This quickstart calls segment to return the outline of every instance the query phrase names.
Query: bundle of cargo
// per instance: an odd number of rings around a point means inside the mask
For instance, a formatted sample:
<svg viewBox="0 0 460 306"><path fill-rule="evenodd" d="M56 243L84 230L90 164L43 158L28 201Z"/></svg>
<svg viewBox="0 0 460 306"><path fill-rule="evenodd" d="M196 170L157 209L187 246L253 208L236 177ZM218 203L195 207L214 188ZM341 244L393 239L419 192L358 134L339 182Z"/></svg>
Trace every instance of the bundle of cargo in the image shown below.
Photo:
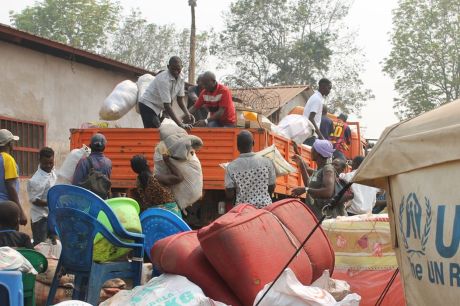
<svg viewBox="0 0 460 306"><path fill-rule="evenodd" d="M376 305L377 301L392 277L398 266L395 254L392 248L390 226L389 220L386 214L380 215L361 215L350 217L340 217L336 219L329 219L324 221L322 226L333 246L335 253L335 266L333 278L347 281L351 287L351 291L359 294L362 298L361 305L366 306ZM389 290L381 305L396 306L405 305L403 290L399 275L398 275Z"/></svg>
<svg viewBox="0 0 460 306"><path fill-rule="evenodd" d="M203 177L201 164L195 152L202 147L203 143L199 137L187 134L185 130L176 125L172 120L165 119L160 127L160 137L161 141L156 147L154 155L154 173L167 174L171 172L163 160L163 155L170 155L171 161L178 169L184 178L184 180L178 184L172 186L172 191L179 207L183 210L192 205L201 198L203 186Z"/></svg>
<svg viewBox="0 0 460 306"><path fill-rule="evenodd" d="M176 273L187 277L203 289L206 294L212 298L233 305L252 305L256 297L266 284L272 282L298 248L310 229L318 222L311 212L299 200L291 199L274 203L265 209L257 209L251 205L243 204L237 206L208 226L199 230L197 234L193 232L180 234L158 241L150 251L156 267L165 272ZM334 254L325 234L319 228L306 245L293 260L289 267L303 285L309 285L323 274L323 269L332 269L334 265Z"/></svg>

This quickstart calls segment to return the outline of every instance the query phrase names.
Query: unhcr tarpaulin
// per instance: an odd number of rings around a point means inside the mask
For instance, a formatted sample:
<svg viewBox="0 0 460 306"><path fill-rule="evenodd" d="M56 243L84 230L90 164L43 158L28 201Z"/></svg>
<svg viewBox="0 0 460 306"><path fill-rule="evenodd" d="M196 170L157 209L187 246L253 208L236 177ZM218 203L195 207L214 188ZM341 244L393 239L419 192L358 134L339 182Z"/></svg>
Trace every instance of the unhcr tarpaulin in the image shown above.
<svg viewBox="0 0 460 306"><path fill-rule="evenodd" d="M388 193L389 211L393 242L404 282L405 292L408 305L458 305L460 301L460 190L458 182L460 175L460 99L418 117L387 128L376 146L365 160L355 175L354 181L385 189Z"/></svg>

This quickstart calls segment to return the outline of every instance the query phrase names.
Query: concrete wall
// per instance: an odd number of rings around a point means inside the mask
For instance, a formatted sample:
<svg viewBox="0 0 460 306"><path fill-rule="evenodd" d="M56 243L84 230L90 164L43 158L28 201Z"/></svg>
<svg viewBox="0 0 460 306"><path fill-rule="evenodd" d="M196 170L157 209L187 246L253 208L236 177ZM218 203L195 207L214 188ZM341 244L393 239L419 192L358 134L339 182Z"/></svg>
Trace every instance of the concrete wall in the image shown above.
<svg viewBox="0 0 460 306"><path fill-rule="evenodd" d="M304 93L298 95L293 99L287 103L281 108L279 117L280 121L282 119L289 114L289 112L297 106L301 106L304 107L308 99L311 95L311 93L309 92L302 92Z"/></svg>
<svg viewBox="0 0 460 306"><path fill-rule="evenodd" d="M110 93L116 84L129 77L127 75L70 61L4 42L0 42L0 115L15 118L19 120L29 120L47 123L47 145L53 148L56 152L56 166L59 167L69 150L69 129L80 127L82 123L99 120L99 109L106 96ZM121 127L142 127L141 117L132 109L125 117L113 123ZM21 180L21 201L29 211L27 195L25 191L26 180Z"/></svg>

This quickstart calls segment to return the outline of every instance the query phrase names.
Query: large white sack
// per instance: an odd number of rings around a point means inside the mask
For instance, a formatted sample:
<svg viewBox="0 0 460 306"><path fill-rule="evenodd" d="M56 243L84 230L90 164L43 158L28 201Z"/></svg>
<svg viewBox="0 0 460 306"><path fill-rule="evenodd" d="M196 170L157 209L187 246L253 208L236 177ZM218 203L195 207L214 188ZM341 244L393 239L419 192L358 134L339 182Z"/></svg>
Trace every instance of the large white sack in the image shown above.
<svg viewBox="0 0 460 306"><path fill-rule="evenodd" d="M311 286L305 286L299 282L292 270L288 268L284 271L282 275L264 298L259 305L262 306L271 306L275 305L280 306L349 306L359 306L361 298L358 294L349 294L342 300L338 302L334 298L329 292L322 288ZM259 292L253 304L256 305L270 285L272 283L269 283Z"/></svg>
<svg viewBox="0 0 460 306"><path fill-rule="evenodd" d="M36 275L37 272L28 260L20 253L14 249L10 247L0 247L0 271L4 270L9 271L19 271L24 273L28 273Z"/></svg>
<svg viewBox="0 0 460 306"><path fill-rule="evenodd" d="M125 80L118 84L116 86L109 96L105 99L99 113L100 118L104 120L118 120L130 111L137 104L138 89L137 85L133 82L129 80Z"/></svg>
<svg viewBox="0 0 460 306"><path fill-rule="evenodd" d="M289 162L287 162L276 147L275 145L272 145L258 152L256 152L256 155L268 158L272 160L274 164L276 175L277 177L287 175L291 173L295 173L296 172L296 168L292 166Z"/></svg>
<svg viewBox="0 0 460 306"><path fill-rule="evenodd" d="M314 127L310 120L302 115L292 114L285 117L281 120L277 126L273 126L272 129L275 133L283 136L294 141L298 144L302 144L305 140L312 136L314 132Z"/></svg>
<svg viewBox="0 0 460 306"><path fill-rule="evenodd" d="M154 79L155 78L153 75L149 74L145 74L141 76L140 76L137 81L138 92L137 99L136 108L136 112L140 113L139 108L139 103L142 96L143 95L150 84Z"/></svg>
<svg viewBox="0 0 460 306"><path fill-rule="evenodd" d="M206 296L200 288L185 277L177 275L167 274L163 274L160 276L152 279L145 286L138 286L131 290L122 290L111 298L100 304L100 306L123 306L134 305L138 306L161 305L175 305L180 306L184 305L191 306L227 306L223 303L214 301Z"/></svg>
<svg viewBox="0 0 460 306"><path fill-rule="evenodd" d="M84 157L88 157L91 152L90 148L83 144L82 148L77 149L73 149L66 157L61 167L57 172L57 180L56 184L71 184L76 167L80 159Z"/></svg>
<svg viewBox="0 0 460 306"><path fill-rule="evenodd" d="M178 160L171 158L170 161L175 165L185 179L180 183L172 186L171 188L179 207L183 209L192 205L202 197L203 183L203 177L201 164L195 152L191 151L186 160ZM154 158L154 173L167 174L171 172L163 160L163 155L168 153L167 149L164 144L164 142L160 142L155 149Z"/></svg>

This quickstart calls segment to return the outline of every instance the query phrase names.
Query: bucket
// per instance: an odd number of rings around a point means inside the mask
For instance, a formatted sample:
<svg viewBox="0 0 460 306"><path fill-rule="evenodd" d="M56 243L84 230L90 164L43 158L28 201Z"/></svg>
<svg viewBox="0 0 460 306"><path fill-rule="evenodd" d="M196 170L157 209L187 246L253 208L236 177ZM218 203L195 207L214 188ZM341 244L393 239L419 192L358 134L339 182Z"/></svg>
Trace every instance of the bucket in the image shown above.
<svg viewBox="0 0 460 306"><path fill-rule="evenodd" d="M140 208L137 202L130 198L122 198L113 198L106 201L107 204L111 207L123 228L130 232L137 233L141 233L142 229L139 216ZM106 262L115 260L127 254L131 249L117 247L113 245L105 239L103 238L101 234L97 234L94 240L93 259L97 262ZM106 227L109 231L114 232L106 215L101 212L98 216L98 221ZM122 240L128 242L133 242L128 240Z"/></svg>

